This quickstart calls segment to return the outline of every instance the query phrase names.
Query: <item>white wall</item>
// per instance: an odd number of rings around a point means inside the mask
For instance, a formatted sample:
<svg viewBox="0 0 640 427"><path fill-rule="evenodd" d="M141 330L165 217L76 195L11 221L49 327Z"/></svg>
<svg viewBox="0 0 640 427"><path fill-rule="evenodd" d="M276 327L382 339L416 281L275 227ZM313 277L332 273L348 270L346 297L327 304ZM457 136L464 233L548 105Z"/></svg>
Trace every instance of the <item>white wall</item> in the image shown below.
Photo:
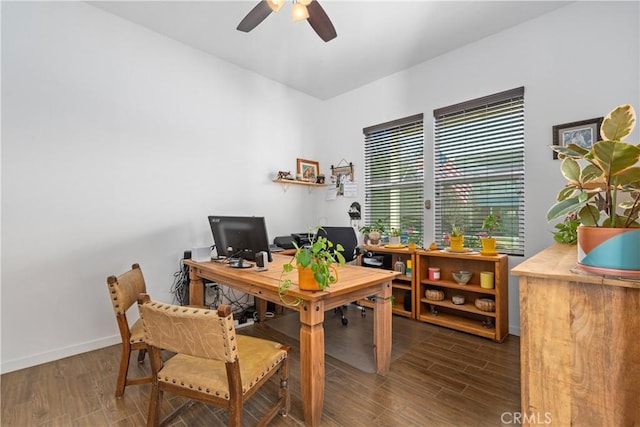
<svg viewBox="0 0 640 427"><path fill-rule="evenodd" d="M2 3L2 373L119 342L106 289L106 276L126 270L132 262L140 262L154 297L170 301L169 289L183 250L211 243L206 217L210 213L265 215L271 237L317 224L348 224L347 208L355 199L364 205L361 186L359 198L324 201L323 192L291 187L287 192L270 182L276 170L295 168L295 157L318 159L323 173L343 158L353 162L361 185L363 168L362 127L421 112L425 114L426 162L432 162L432 109L524 85L526 103L527 257L553 242L545 214L563 180L549 149L552 125L601 116L617 104L628 102L639 108L639 3L580 2L323 103L81 3ZM510 278L510 331L518 333L517 278ZM276 118L264 114L275 106L282 112ZM433 229L433 216L427 211L427 230ZM523 258L511 258L512 267ZM427 182L426 197L433 198Z"/></svg>
<svg viewBox="0 0 640 427"><path fill-rule="evenodd" d="M620 103L630 103L640 112L640 65L639 2L579 2L470 45L325 102L328 122L325 153L332 153L334 158L344 157L355 164L357 179L363 183L364 153L362 128L419 113L425 114L425 156L426 172L425 199L433 199L432 177L433 153L433 110L468 100L521 86L525 86L525 161L526 177L525 258L553 243L553 225L546 222L546 213L565 181L559 171L560 161L551 159L552 125L603 116ZM320 205L329 223L347 224L346 210L355 199L340 199ZM511 275L509 289L509 331L519 335L518 278ZM433 241L434 217L432 211L426 211L426 242ZM510 268L520 263L523 257L510 257ZM360 197L356 200L364 206L364 192L360 184ZM638 142L638 129L628 140ZM425 40L416 43L431 43L435 41Z"/></svg>
<svg viewBox="0 0 640 427"><path fill-rule="evenodd" d="M306 229L315 223L314 208L316 197L304 188L291 188L286 192L271 182L277 170L295 170L295 157L315 158L315 122L309 120L321 106L319 101L80 2L2 3L2 371L12 370L120 342L106 287L106 276L123 272L134 262L140 262L151 294L157 299L171 301L170 288L184 250L213 243L206 215L225 214L265 216L270 237ZM277 117L266 114L274 110L281 112Z"/></svg>

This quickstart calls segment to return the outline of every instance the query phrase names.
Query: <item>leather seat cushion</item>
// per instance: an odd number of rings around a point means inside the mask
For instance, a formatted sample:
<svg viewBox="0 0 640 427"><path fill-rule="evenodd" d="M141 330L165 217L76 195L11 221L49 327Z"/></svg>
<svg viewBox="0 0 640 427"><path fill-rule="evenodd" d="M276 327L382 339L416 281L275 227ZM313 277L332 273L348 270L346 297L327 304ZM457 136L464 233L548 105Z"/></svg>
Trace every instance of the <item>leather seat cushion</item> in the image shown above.
<svg viewBox="0 0 640 427"><path fill-rule="evenodd" d="M138 319L130 328L130 340L129 340L131 344L142 342L144 342L144 332L142 323L141 319Z"/></svg>
<svg viewBox="0 0 640 427"><path fill-rule="evenodd" d="M200 358L181 354L177 354L165 362L164 366L158 374L159 381L176 385L186 388L205 392L225 399L229 399L229 390L225 365L223 361ZM287 352L281 348L281 344L271 341L243 335L237 335L240 368L242 381L243 395L261 379L275 369L281 361L287 357Z"/></svg>

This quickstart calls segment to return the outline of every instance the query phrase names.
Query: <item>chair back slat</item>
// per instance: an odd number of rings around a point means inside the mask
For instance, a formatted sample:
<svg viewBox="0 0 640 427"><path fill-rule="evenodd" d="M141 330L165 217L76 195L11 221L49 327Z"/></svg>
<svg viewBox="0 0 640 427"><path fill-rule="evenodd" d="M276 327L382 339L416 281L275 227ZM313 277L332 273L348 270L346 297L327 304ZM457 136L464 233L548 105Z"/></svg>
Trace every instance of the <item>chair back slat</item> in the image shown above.
<svg viewBox="0 0 640 427"><path fill-rule="evenodd" d="M140 293L146 293L146 284L141 270L138 264L133 264L132 269L119 276L109 276L107 280L108 287L110 294L113 307L116 316L125 314L128 309L137 301L137 298Z"/></svg>
<svg viewBox="0 0 640 427"><path fill-rule="evenodd" d="M139 304L140 314L143 323L145 342L156 347L174 352L202 358L212 359L227 362L235 362L238 358L237 340L233 317L230 313L226 316L219 316L217 312L213 310L187 307L150 301Z"/></svg>

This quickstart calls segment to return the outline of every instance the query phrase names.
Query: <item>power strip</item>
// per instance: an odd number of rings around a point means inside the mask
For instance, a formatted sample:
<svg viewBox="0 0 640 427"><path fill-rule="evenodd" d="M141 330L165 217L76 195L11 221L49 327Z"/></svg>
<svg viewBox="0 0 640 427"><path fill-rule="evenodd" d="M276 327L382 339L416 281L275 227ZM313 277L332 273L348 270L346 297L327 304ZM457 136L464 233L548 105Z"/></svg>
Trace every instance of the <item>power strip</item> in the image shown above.
<svg viewBox="0 0 640 427"><path fill-rule="evenodd" d="M254 324L254 320L250 318L244 323L240 324L238 320L237 319L234 321L235 325L235 328L238 329L245 327L250 326Z"/></svg>

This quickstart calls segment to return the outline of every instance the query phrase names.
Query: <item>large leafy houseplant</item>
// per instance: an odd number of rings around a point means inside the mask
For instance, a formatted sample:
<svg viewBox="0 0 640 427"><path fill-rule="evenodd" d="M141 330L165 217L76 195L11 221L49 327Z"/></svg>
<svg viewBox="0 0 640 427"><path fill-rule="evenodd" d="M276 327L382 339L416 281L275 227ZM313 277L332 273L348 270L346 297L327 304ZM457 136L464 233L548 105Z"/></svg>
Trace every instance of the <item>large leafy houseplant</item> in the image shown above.
<svg viewBox="0 0 640 427"><path fill-rule="evenodd" d="M562 160L561 171L567 182L557 195L557 202L548 210L547 219L552 220L561 216L574 215L581 225L577 228L577 238L579 263L583 266L588 266L592 272L607 274L625 272L640 273L640 256L637 249L640 242L640 144L636 145L622 141L635 129L636 115L632 105L624 104L613 109L603 120L600 131L601 140L594 143L589 150L574 144L566 146L551 146Z"/></svg>
<svg viewBox="0 0 640 427"><path fill-rule="evenodd" d="M620 228L640 227L638 220L640 208L640 146L621 141L633 131L636 119L635 111L631 105L626 104L617 107L604 118L600 132L602 140L598 141L588 150L575 144L564 146L552 146L562 160L561 171L568 182L560 191L557 197L557 202L548 212L546 219L550 220L575 212L582 225ZM628 195L626 199L618 201L620 195ZM580 159L586 161L584 168L579 164Z"/></svg>
<svg viewBox="0 0 640 427"><path fill-rule="evenodd" d="M334 264L345 265L345 259L342 253L344 249L340 243L335 244L322 235L314 234L310 233L308 245L298 246L296 242L293 242L296 250L291 260L287 263L283 264L283 274L292 272L296 266L300 274L300 271L308 268L309 273L313 272L313 277L319 290L323 290L338 280ZM282 301L290 305L296 305L301 301L297 299L292 302L285 301L284 296L289 288L292 284L292 279L285 278L280 281L279 292ZM322 228L318 226L318 231Z"/></svg>

